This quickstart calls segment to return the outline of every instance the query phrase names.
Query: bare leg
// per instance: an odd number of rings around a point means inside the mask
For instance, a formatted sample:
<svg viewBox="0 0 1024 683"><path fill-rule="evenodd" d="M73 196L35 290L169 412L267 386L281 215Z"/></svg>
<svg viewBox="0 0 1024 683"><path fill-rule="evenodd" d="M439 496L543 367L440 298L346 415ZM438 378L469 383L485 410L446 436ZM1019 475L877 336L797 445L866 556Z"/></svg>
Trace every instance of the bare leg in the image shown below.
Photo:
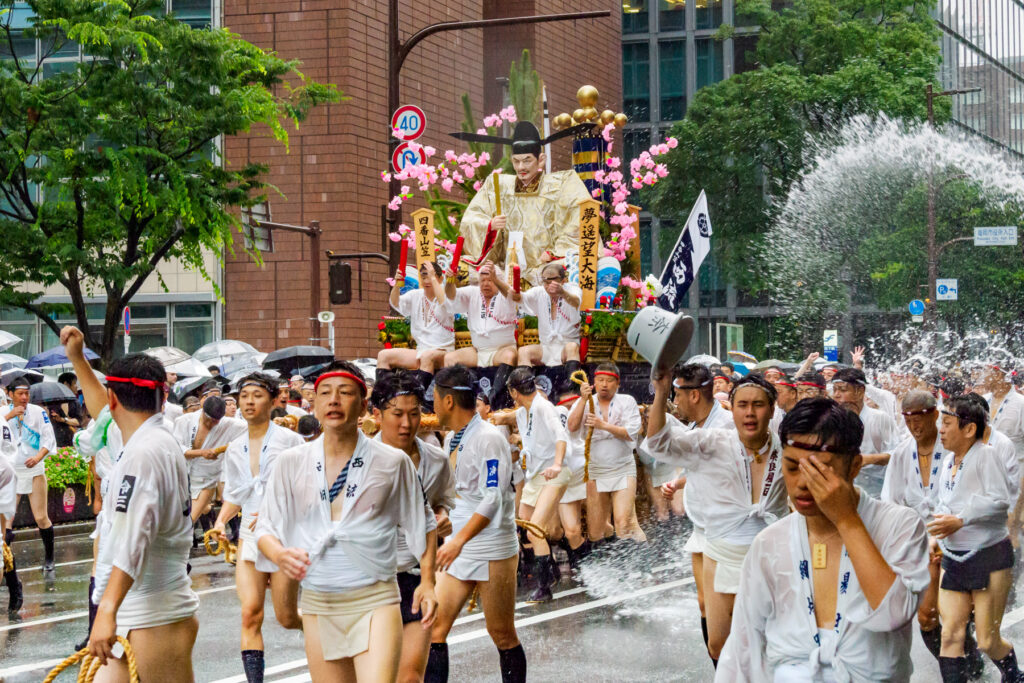
<svg viewBox="0 0 1024 683"><path fill-rule="evenodd" d="M306 654L312 683L329 683L350 682L355 683L357 679L352 657L339 660L325 660L320 639L320 634L316 615L304 615L302 619Z"/></svg>
<svg viewBox="0 0 1024 683"><path fill-rule="evenodd" d="M256 570L253 562L239 560L236 565L236 589L241 605L241 650L264 650L264 643L262 633L262 626L264 619L264 604L269 575ZM238 550L240 556L244 541L240 540Z"/></svg>
<svg viewBox="0 0 1024 683"><path fill-rule="evenodd" d="M301 629L303 625L302 619L298 609L298 594L299 582L290 579L281 572L276 572L270 575L271 595L276 619L281 626L287 629Z"/></svg>
<svg viewBox="0 0 1024 683"><path fill-rule="evenodd" d="M564 345L562 353L562 358L563 362L574 361L580 361L580 344L573 342L571 342Z"/></svg>
<svg viewBox="0 0 1024 683"><path fill-rule="evenodd" d="M417 353L415 349L384 349L378 353L378 368L383 370L399 368L413 370L419 368L419 362L417 358Z"/></svg>
<svg viewBox="0 0 1024 683"><path fill-rule="evenodd" d="M400 607L396 604L377 608L371 617L369 649L353 658L356 678L360 683L391 683L395 681L398 674L403 632Z"/></svg>
<svg viewBox="0 0 1024 683"><path fill-rule="evenodd" d="M568 540L570 547L576 549L583 543L581 511L582 505L582 500L569 503L562 503L558 505L559 515L565 536Z"/></svg>
<svg viewBox="0 0 1024 683"><path fill-rule="evenodd" d="M419 358L419 364L418 369L432 374L444 365L445 351L435 349L423 353Z"/></svg>
<svg viewBox="0 0 1024 683"><path fill-rule="evenodd" d="M945 590L940 588L938 602L942 630L941 657L961 657L965 655L965 636L973 605L972 597L970 593Z"/></svg>
<svg viewBox="0 0 1024 683"><path fill-rule="evenodd" d="M199 626L198 620L193 616L179 622L150 628L132 630L127 637L134 651L140 679L149 683L192 683L194 679L192 664L192 652ZM127 683L129 679L127 664L123 659L108 659L108 664L101 668L95 679L96 683Z"/></svg>
<svg viewBox="0 0 1024 683"><path fill-rule="evenodd" d="M478 357L476 349L471 346L461 348L451 352L445 353L443 359L443 367L450 367L457 364L461 364L467 367L477 367L478 363Z"/></svg>
<svg viewBox="0 0 1024 683"><path fill-rule="evenodd" d="M35 521L39 529L47 529L51 527L52 523L48 516L47 503L48 493L47 482L45 475L38 475L33 478L32 483L32 490L29 496L30 507Z"/></svg>
<svg viewBox="0 0 1024 683"><path fill-rule="evenodd" d="M978 647L994 661L1004 658L1010 651L1013 646L1001 637L1001 623L1004 613L1007 598L1012 581L1011 568L991 572L987 589L972 592Z"/></svg>
<svg viewBox="0 0 1024 683"><path fill-rule="evenodd" d="M492 357L492 366L498 366L504 364L515 366L517 363L517 347L511 345L509 346L503 347Z"/></svg>
<svg viewBox="0 0 1024 683"><path fill-rule="evenodd" d="M735 594L718 593L714 589L714 577L717 563L710 558L705 556L703 561L705 592L705 600L708 631L708 650L712 659L716 660L720 658L722 650L730 632Z"/></svg>
<svg viewBox="0 0 1024 683"><path fill-rule="evenodd" d="M611 507L610 494L597 492L596 482L592 480L587 483L587 497L586 501L588 534L589 539L593 542L605 539L611 513Z"/></svg>
<svg viewBox="0 0 1024 683"><path fill-rule="evenodd" d="M513 556L508 559L489 562L489 580L484 582L479 582L481 606L484 612L487 631L496 647L501 651L516 647L519 643L514 622L516 575L518 556Z"/></svg>
<svg viewBox="0 0 1024 683"><path fill-rule="evenodd" d="M704 555L701 553L692 553L691 558L692 570L695 581L699 610L702 618L706 618L705 596L704 589L704 574L703 565Z"/></svg>
<svg viewBox="0 0 1024 683"><path fill-rule="evenodd" d="M536 366L542 364L543 354L543 347L535 344L522 347L519 351L519 363L522 365L531 365Z"/></svg>
<svg viewBox="0 0 1024 683"><path fill-rule="evenodd" d="M636 541L647 541L646 537L638 522L635 506L635 502L637 482L635 476L629 476L627 480L627 488L611 493L615 529L619 538L631 538Z"/></svg>
<svg viewBox="0 0 1024 683"><path fill-rule="evenodd" d="M397 682L402 683L419 683L423 681L428 659L431 636L431 630L423 628L420 622L416 621L404 625L402 629L402 637L401 654Z"/></svg>
<svg viewBox="0 0 1024 683"><path fill-rule="evenodd" d="M437 614L431 633L431 643L441 643L445 642L456 618L469 597L476 583L462 581L444 572L437 573L435 592L438 601Z"/></svg>
<svg viewBox="0 0 1024 683"><path fill-rule="evenodd" d="M206 508L211 504L216 488L208 488L200 491L197 497L193 500L191 513L191 517L193 524L206 512Z"/></svg>

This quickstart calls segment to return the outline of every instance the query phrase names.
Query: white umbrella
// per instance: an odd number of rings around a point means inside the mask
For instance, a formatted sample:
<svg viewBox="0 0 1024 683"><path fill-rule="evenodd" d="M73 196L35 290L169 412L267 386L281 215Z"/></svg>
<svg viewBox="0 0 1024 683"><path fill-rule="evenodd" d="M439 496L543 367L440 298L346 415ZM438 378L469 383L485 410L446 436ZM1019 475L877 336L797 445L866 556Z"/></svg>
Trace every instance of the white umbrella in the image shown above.
<svg viewBox="0 0 1024 683"><path fill-rule="evenodd" d="M183 350L170 346L160 346L147 349L141 352L160 361L165 367L188 360L192 357Z"/></svg>
<svg viewBox="0 0 1024 683"><path fill-rule="evenodd" d="M14 367L22 368L27 364L28 360L20 356L14 354L0 353L0 364L9 364Z"/></svg>
<svg viewBox="0 0 1024 683"><path fill-rule="evenodd" d="M707 367L720 364L720 362L716 357L706 354L699 354L690 358L685 362L688 364L696 364L703 365Z"/></svg>
<svg viewBox="0 0 1024 683"><path fill-rule="evenodd" d="M189 357L184 360L169 365L165 365L165 369L176 374L180 377L210 377L211 375L206 365L191 357Z"/></svg>
<svg viewBox="0 0 1024 683"><path fill-rule="evenodd" d="M23 341L20 337L0 329L0 351L3 351L14 346Z"/></svg>
<svg viewBox="0 0 1024 683"><path fill-rule="evenodd" d="M213 365L221 366L235 357L246 355L254 355L260 352L248 343L236 340L220 340L212 342L201 347L193 354L193 358L208 366Z"/></svg>

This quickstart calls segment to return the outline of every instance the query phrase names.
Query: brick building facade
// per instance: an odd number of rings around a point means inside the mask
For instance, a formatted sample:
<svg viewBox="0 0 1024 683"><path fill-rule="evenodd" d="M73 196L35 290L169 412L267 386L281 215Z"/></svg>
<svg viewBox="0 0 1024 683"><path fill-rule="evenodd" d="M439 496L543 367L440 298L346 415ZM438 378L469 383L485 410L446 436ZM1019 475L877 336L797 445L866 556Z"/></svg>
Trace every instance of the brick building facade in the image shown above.
<svg viewBox="0 0 1024 683"><path fill-rule="evenodd" d="M225 141L226 164L260 161L271 167L267 178L284 196L270 195L273 221L304 225L319 219L323 233L321 247L339 252L382 251L381 210L390 198L379 174L388 167L388 122L386 78L387 6L386 0L224 0L223 26L261 47L302 62L300 69L311 79L337 85L350 100L320 108L290 136L289 150L264 135L238 136ZM462 120L461 95L468 92L478 118L498 110L504 93L498 79L508 74L509 64L527 48L547 88L551 115L576 109L575 92L582 83L594 84L601 92L601 105L621 111L620 4L615 0L440 0L424 3L400 2L400 34L403 40L423 26L434 22L609 9L613 14L605 19L442 33L420 42L406 61L401 78L401 101L422 107L429 123L421 143L443 150L461 145L445 134L458 128ZM363 263L362 301L355 294L351 305L331 307L327 299L327 261L323 253L311 255L308 237L275 232L275 252L265 254L262 268L239 249L227 258L224 275L224 337L245 340L265 351L289 345L309 343L309 268L312 255L320 259L322 308L335 311L336 350L339 357L373 356L379 348L376 337L378 318L387 312L386 268L380 261ZM570 148L563 141L553 149L553 169L568 167Z"/></svg>

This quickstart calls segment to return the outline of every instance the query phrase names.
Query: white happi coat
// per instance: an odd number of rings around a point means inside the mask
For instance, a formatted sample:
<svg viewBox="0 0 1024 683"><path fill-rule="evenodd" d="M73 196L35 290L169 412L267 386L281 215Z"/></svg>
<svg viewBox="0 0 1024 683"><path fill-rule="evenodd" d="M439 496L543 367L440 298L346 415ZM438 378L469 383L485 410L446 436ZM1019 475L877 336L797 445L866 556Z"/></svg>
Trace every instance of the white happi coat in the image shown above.
<svg viewBox="0 0 1024 683"><path fill-rule="evenodd" d="M518 429L523 441L523 448L526 453L527 480L529 480L555 463L557 442L561 441L567 444L563 464L568 469L569 449L571 445L567 429L563 425L555 408L549 401L538 393L533 400L528 413L525 407L518 407L515 412Z"/></svg>
<svg viewBox="0 0 1024 683"><path fill-rule="evenodd" d="M591 442L591 468L616 469L627 466L633 462L633 451L642 426L642 419L635 399L628 394L616 393L611 399L607 414L603 414L595 393L594 402L599 415L609 423L626 429L630 440L623 440L602 429L595 429ZM586 430L585 417L591 412L588 404L584 404L581 430Z"/></svg>
<svg viewBox="0 0 1024 683"><path fill-rule="evenodd" d="M128 574L134 581L117 613L118 628L146 628L176 622L197 612L199 601L192 589L187 567L192 542L191 499L189 493L187 465L177 441L165 427L162 413L156 413L139 427L115 457L112 471L109 476L111 496L106 498L98 520L99 538L93 600L99 604L114 566Z"/></svg>
<svg viewBox="0 0 1024 683"><path fill-rule="evenodd" d="M701 511L695 524L701 523L708 540L721 540L737 546L748 545L760 531L788 513L788 500L781 471L781 448L777 437L773 433L761 452L768 454L761 486L761 495L757 503L752 503L751 460L735 429L705 428L690 430L680 424L672 426L667 423L660 431L647 439L647 448L654 459L686 468L688 489L692 487L701 493L697 507Z"/></svg>
<svg viewBox="0 0 1024 683"><path fill-rule="evenodd" d="M471 334L473 346L478 349L495 349L516 344L515 334L518 320L516 303L498 292L487 302L477 286L467 286L458 288L454 299L447 302L451 312L461 314L466 317L468 328Z"/></svg>
<svg viewBox="0 0 1024 683"><path fill-rule="evenodd" d="M568 404L565 405L556 405L555 409L561 424L569 438L563 463L573 472L574 478L579 471L581 478L585 465L585 426L571 433L568 429L568 419L570 408Z"/></svg>
<svg viewBox="0 0 1024 683"><path fill-rule="evenodd" d="M9 520L14 517L16 510L16 476L13 464L6 457L0 457L0 515Z"/></svg>
<svg viewBox="0 0 1024 683"><path fill-rule="evenodd" d="M857 512L880 553L897 576L879 606L873 610L861 590L859 579L844 548L838 578L836 628L818 629L815 615L806 517L797 513L772 525L757 536L746 555L734 609L731 631L718 664L715 681L726 683L785 683L796 680L821 680L822 671L827 669L838 683L908 682L912 671L910 654L914 621L920 596L930 583L927 533L924 523L913 510L878 500L859 489Z"/></svg>
<svg viewBox="0 0 1024 683"><path fill-rule="evenodd" d="M897 439L901 440L909 435L900 407L898 398L891 392L885 389L869 384L865 386L865 397L874 402L883 413L892 418L896 428Z"/></svg>
<svg viewBox="0 0 1024 683"><path fill-rule="evenodd" d="M8 462L13 466L19 448L19 444L15 439L14 428L0 415L0 458Z"/></svg>
<svg viewBox="0 0 1024 683"><path fill-rule="evenodd" d="M449 511L455 507L455 482L454 475L450 462L440 447L428 443L417 436L416 443L420 456L417 472L424 494L429 513L436 523L433 511L439 507ZM399 534L397 539L398 571L418 573L419 556L414 556L409 549L403 534ZM373 440L382 443L381 433L379 431Z"/></svg>
<svg viewBox="0 0 1024 683"><path fill-rule="evenodd" d="M449 349L454 347L454 317L448 302L428 299L422 289L413 289L399 296L397 311L410 319L410 332L419 349Z"/></svg>
<svg viewBox="0 0 1024 683"><path fill-rule="evenodd" d="M247 424L242 420L225 416L213 428L209 430L203 443L198 445L193 445L199 429L199 421L203 413L201 409L181 416L174 422L174 433L184 452L198 448L205 449L212 449L227 445L242 434L247 434ZM212 487L220 481L225 454L223 453L212 460L200 457L188 460L191 485L193 492Z"/></svg>
<svg viewBox="0 0 1024 683"><path fill-rule="evenodd" d="M255 532L256 539L269 535L279 540L283 546L302 548L308 552L311 564L301 584L305 588L327 593L339 593L394 579L397 572L397 536L400 527L411 552L418 557L426 550L426 533L437 526L433 514L427 507L415 467L405 453L367 437L360 430L356 447L349 462L347 482L342 492L343 506L340 519L332 520L329 488L333 483L325 479L324 436L281 453L271 474L261 506ZM262 553L257 557L256 569L268 573L278 570Z"/></svg>
<svg viewBox="0 0 1024 683"><path fill-rule="evenodd" d="M113 467L115 457L124 447L122 435L120 430L110 413L109 406L104 406L98 417L90 423L86 429L77 431L73 438L73 443L81 455L86 459L94 462L96 475L101 481L100 491L103 498L107 498L110 488L109 475Z"/></svg>
<svg viewBox="0 0 1024 683"><path fill-rule="evenodd" d="M944 452L940 439L936 437L929 469L929 485L925 487L922 480L916 440L911 436L903 440L893 451L887 467L880 500L913 509L925 523L930 522L937 504L940 485L940 471L943 464Z"/></svg>
<svg viewBox="0 0 1024 683"><path fill-rule="evenodd" d="M275 463L280 453L305 443L304 439L297 433L277 425L271 421L262 440L257 473L253 474L250 459L250 443L248 430L230 442L224 458L224 500L240 507L244 518L251 518L260 508L265 490Z"/></svg>
<svg viewBox="0 0 1024 683"><path fill-rule="evenodd" d="M997 409L995 414L990 421L991 426L1006 435L1012 442L1019 460L1024 461L1024 397L1011 388ZM991 394L985 397L991 406L994 402L994 398Z"/></svg>
<svg viewBox="0 0 1024 683"><path fill-rule="evenodd" d="M44 448L51 454L55 452L57 448L54 431L47 412L44 408L31 403L25 406L25 412L23 416L13 418L7 422L11 429L14 442L18 447L15 453L13 463L17 471L23 472L32 471L38 476L44 474L42 461L31 469L26 467L26 461L30 458L35 456Z"/></svg>
<svg viewBox="0 0 1024 683"><path fill-rule="evenodd" d="M538 321L538 335L541 345L554 344L563 344L580 341L580 314L578 309L570 305L564 297L559 298L554 317L551 313L552 304L551 297L542 286L536 286L522 293L521 308L526 314L536 316ZM564 284L563 290L576 297L581 297L581 290L576 285Z"/></svg>
<svg viewBox="0 0 1024 683"><path fill-rule="evenodd" d="M985 443L994 449L1003 465L1007 476L1007 487L1010 493L1010 505L1012 509L1019 495L1021 478L1020 465L1013 443L1005 434L993 427L990 431L989 438Z"/></svg>
<svg viewBox="0 0 1024 683"><path fill-rule="evenodd" d="M477 513L491 520L486 527L463 546L460 557L467 560L484 561L505 559L516 554L519 548L515 519L515 493L513 479L513 464L509 444L496 427L475 415L467 426L456 449L455 475L457 499L450 516L455 534ZM446 434L444 453L451 453L451 442L455 432Z"/></svg>
<svg viewBox="0 0 1024 683"><path fill-rule="evenodd" d="M952 550L960 561L964 561L976 551L993 545L1008 537L1007 518L1011 497L1007 484L1007 475L1001 459L992 447L976 441L965 455L955 477L953 478L954 452L947 452L943 460L936 514L949 514L960 518L964 523L962 528L938 542L944 551Z"/></svg>

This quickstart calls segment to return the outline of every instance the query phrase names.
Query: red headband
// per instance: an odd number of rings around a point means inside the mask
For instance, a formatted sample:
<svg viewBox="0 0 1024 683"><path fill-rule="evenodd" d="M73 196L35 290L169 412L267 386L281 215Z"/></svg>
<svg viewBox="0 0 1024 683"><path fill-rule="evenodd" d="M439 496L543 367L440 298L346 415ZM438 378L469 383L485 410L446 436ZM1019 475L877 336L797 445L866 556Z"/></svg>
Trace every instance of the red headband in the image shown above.
<svg viewBox="0 0 1024 683"><path fill-rule="evenodd" d="M813 382L801 381L796 383L799 386L808 386L815 387L821 389L827 388L823 385Z"/></svg>
<svg viewBox="0 0 1024 683"><path fill-rule="evenodd" d="M792 383L779 381L780 382L775 382L776 387L777 386L782 385L780 386L785 386L796 389L796 385Z"/></svg>
<svg viewBox="0 0 1024 683"><path fill-rule="evenodd" d="M558 406L564 405L564 404L572 402L581 397L577 395L573 395L563 399L556 404Z"/></svg>
<svg viewBox="0 0 1024 683"><path fill-rule="evenodd" d="M129 383L136 386L153 389L163 389L165 383L164 381L148 380L137 378L125 378L109 376L106 376L105 380L109 383L113 382L118 383Z"/></svg>
<svg viewBox="0 0 1024 683"><path fill-rule="evenodd" d="M609 371L597 371L594 373L595 377L599 375L604 375L613 377L617 380L621 379L620 378L619 374Z"/></svg>
<svg viewBox="0 0 1024 683"><path fill-rule="evenodd" d="M364 397L367 392L367 387L365 381L356 375L345 371L332 371L320 375L316 380L314 384L314 390L317 389L321 381L329 378L340 377L350 379L358 384L361 387Z"/></svg>
<svg viewBox="0 0 1024 683"><path fill-rule="evenodd" d="M716 379L723 379L731 382L732 381L731 377L730 377L723 375L717 375L713 378Z"/></svg>

